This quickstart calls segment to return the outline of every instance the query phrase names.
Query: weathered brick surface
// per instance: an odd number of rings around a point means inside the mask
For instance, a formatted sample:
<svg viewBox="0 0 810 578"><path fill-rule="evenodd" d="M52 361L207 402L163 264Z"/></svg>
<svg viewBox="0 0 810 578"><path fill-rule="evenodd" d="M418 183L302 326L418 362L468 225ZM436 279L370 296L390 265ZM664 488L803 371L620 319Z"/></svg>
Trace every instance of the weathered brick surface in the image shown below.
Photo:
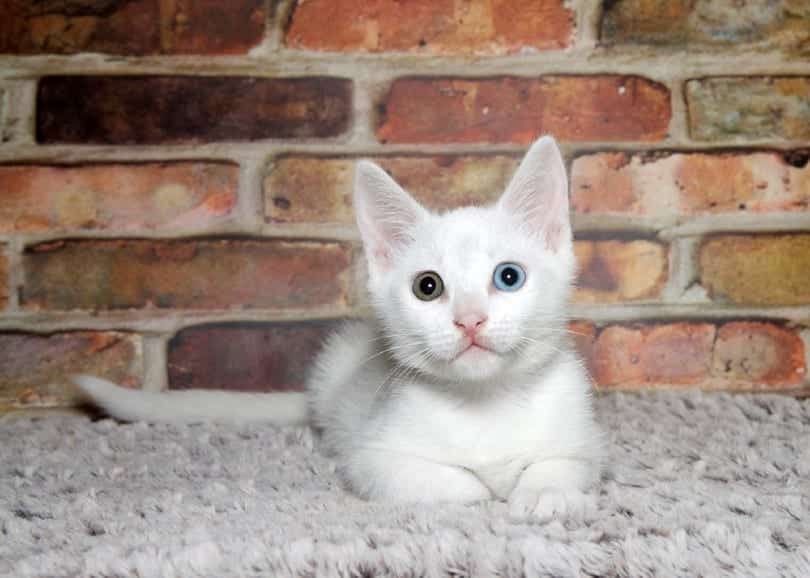
<svg viewBox="0 0 810 578"><path fill-rule="evenodd" d="M724 325L719 329L715 346L713 364L713 374L732 383L740 382L757 384L762 386L787 387L801 384L806 375L804 342L797 333L787 328L770 323L758 322L732 322Z"/></svg>
<svg viewBox="0 0 810 578"><path fill-rule="evenodd" d="M646 44L665 49L694 49L698 46L708 50L716 46L738 47L742 45L807 54L810 49L810 11L793 0L765 0L742 2L734 0L716 0L697 2L693 0L620 0L603 3L604 9L601 25L601 43L607 45Z"/></svg>
<svg viewBox="0 0 810 578"><path fill-rule="evenodd" d="M715 325L699 323L676 323L654 326L609 326L601 331L594 345L591 361L597 383L604 387L641 387L655 385L697 385L709 377L712 365L712 349L716 332Z"/></svg>
<svg viewBox="0 0 810 578"><path fill-rule="evenodd" d="M776 139L805 140L810 139L810 77L722 77L691 80L686 84L686 95L689 112L690 135L695 139L709 141L721 141L731 139Z"/></svg>
<svg viewBox="0 0 810 578"><path fill-rule="evenodd" d="M225 140L255 140L259 139L327 137L339 135L347 128L351 114L351 84L348 80L322 77L290 79L278 78L160 76L51 76L40 81L37 99L37 141L46 143L155 144L186 143Z"/></svg>
<svg viewBox="0 0 810 578"><path fill-rule="evenodd" d="M24 256L25 283L21 293L21 301L26 308L64 310L78 309L105 310L136 308L217 309L246 308L287 308L346 305L349 291L351 253L348 246L336 243L225 240L187 241L67 241L41 245L28 249Z"/></svg>
<svg viewBox="0 0 810 578"><path fill-rule="evenodd" d="M171 389L199 388L250 391L303 390L307 373L311 368L313 359L326 336L338 326L334 320L291 323L207 325L190 328L180 332L169 344L169 380Z"/></svg>
<svg viewBox="0 0 810 578"><path fill-rule="evenodd" d="M607 388L639 388L659 386L696 386L713 389L757 390L762 389L788 389L801 387L807 370L804 343L796 330L774 323L758 321L736 321L718 325L703 323L681 323L642 325L610 325L601 330L595 340L583 336L584 344L580 346L599 386Z"/></svg>
<svg viewBox="0 0 810 578"><path fill-rule="evenodd" d="M807 211L810 204L810 164L806 164L807 151L795 151L786 155L774 152L665 154L648 157L642 154L604 153L582 156L573 161L571 179L571 200L574 211L581 213L618 213L660 217L712 213Z"/></svg>
<svg viewBox="0 0 810 578"><path fill-rule="evenodd" d="M784 235L724 235L709 239L701 247L699 253L700 280L713 298L739 304L760 305L793 305L810 304L810 234L788 234Z"/></svg>
<svg viewBox="0 0 810 578"><path fill-rule="evenodd" d="M85 373L104 377L128 387L139 387L141 382L141 342L139 336L113 332L67 332L48 335L40 335L21 333L0 333L0 410L27 407L56 406L72 405L80 401L79 393L67 379L70 374Z"/></svg>
<svg viewBox="0 0 810 578"><path fill-rule="evenodd" d="M264 181L266 219L270 222L331 222L350 223L353 219L351 200L355 160L346 158L284 157L275 161ZM517 159L506 156L485 156L380 157L372 159L388 171L407 190L423 203L435 209L443 209L472 204L485 204L495 201L501 194L517 165Z"/></svg>
<svg viewBox="0 0 810 578"><path fill-rule="evenodd" d="M600 76L550 76L538 78L501 77L481 79L407 78L395 80L382 105L382 113L377 135L382 142L401 143L507 142L528 143L541 134L549 133L564 141L656 141L666 137L671 113L669 92L665 86L641 77L604 75Z"/></svg>
<svg viewBox="0 0 810 578"><path fill-rule="evenodd" d="M458 2L454 0L370 0L363 2L352 0L307 0L298 2L286 35L286 42L290 47L329 51L414 51L434 53L505 53L528 49L551 49L567 47L572 41L574 14L561 0L488 0L476 2Z"/></svg>
<svg viewBox="0 0 810 578"><path fill-rule="evenodd" d="M105 0L98 2L83 0L67 2L33 2L8 0L3 3L3 19L0 23L0 53L33 54L71 54L81 52L95 52L128 55L159 54L220 54L243 53L260 42L263 36L266 14L262 0L232 0L225 4L217 0L179 0L171 1L139 0Z"/></svg>
<svg viewBox="0 0 810 578"><path fill-rule="evenodd" d="M91 229L113 229L121 231L138 231L143 229L185 227L200 228L215 224L231 214L237 199L239 168L234 164L183 162L175 163L119 164L74 166L52 166L30 165L0 166L0 191L3 201L0 205L0 232Z"/></svg>
<svg viewBox="0 0 810 578"><path fill-rule="evenodd" d="M659 243L644 240L626 241L596 241L584 240L575 242L574 248L579 268L579 274L574 295L575 301L582 303L627 301L657 298L667 278L668 270L667 248Z"/></svg>

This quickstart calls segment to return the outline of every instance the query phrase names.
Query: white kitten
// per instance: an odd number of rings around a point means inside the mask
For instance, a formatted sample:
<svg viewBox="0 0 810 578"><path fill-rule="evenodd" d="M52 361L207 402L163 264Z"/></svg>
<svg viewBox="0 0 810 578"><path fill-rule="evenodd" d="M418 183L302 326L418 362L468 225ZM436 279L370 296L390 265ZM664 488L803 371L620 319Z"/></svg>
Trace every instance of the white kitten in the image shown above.
<svg viewBox="0 0 810 578"><path fill-rule="evenodd" d="M308 394L239 394L204 391L152 393L124 389L95 378L77 377L77 383L111 415L128 420L195 421L211 419L236 421L265 420L281 424L309 421L321 431L323 447L338 460L340 474L354 492L365 498L427 502L508 499L513 515L535 514L545 518L582 509L584 491L598 476L603 441L592 415L589 378L569 345L565 313L575 270L564 164L553 138L543 137L532 146L497 205L485 208L466 207L440 215L427 211L372 162L360 162L356 171L354 205L368 263L368 289L378 321L349 324L327 342L308 381Z"/></svg>

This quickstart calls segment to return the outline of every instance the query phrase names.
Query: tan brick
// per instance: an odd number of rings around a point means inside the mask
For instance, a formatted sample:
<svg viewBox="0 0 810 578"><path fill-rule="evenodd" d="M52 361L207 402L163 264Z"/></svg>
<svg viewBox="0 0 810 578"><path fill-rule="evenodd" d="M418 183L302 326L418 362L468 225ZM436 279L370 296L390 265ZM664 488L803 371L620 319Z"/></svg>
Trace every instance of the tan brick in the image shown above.
<svg viewBox="0 0 810 578"><path fill-rule="evenodd" d="M598 241L583 240L575 242L574 248L579 267L579 272L574 298L575 302L584 303L628 301L656 298L659 294L668 276L668 263L667 248L661 244L645 240L625 241L602 240Z"/></svg>
<svg viewBox="0 0 810 578"><path fill-rule="evenodd" d="M266 14L263 0L231 0L225 5L219 0L177 0L170 2L158 2L154 0L106 0L73 2L37 2L3 1L3 19L0 23L0 53L33 54L71 54L81 52L95 52L128 55L157 54L220 54L245 53L263 39Z"/></svg>
<svg viewBox="0 0 810 578"><path fill-rule="evenodd" d="M574 15L561 0L489 0L481 2L459 2L452 0L410 0L406 3L395 0L307 0L297 2L286 36L286 42L290 47L316 50L380 52L385 51L411 51L458 54L471 53L509 53L527 49L555 49L567 47L572 41Z"/></svg>
<svg viewBox="0 0 810 578"><path fill-rule="evenodd" d="M302 390L313 360L327 335L337 327L337 321L315 321L314 322L210 325L198 326L181 331L169 344L169 380L171 389L193 388L256 391Z"/></svg>
<svg viewBox="0 0 810 578"><path fill-rule="evenodd" d="M803 383L806 373L804 344L798 333L785 327L765 322L733 322L721 326L718 332L713 361L713 374L734 384L745 386L752 384L763 387L785 387L798 386Z"/></svg>
<svg viewBox="0 0 810 578"><path fill-rule="evenodd" d="M116 164L80 166L52 166L30 165L0 166L0 192L4 200L0 207L0 232L93 229L115 229L121 231L138 231L144 229L186 227L203 228L220 222L231 213L236 202L239 170L235 164L183 163Z"/></svg>
<svg viewBox="0 0 810 578"><path fill-rule="evenodd" d="M275 78L175 76L51 76L40 79L37 96L36 135L39 143L157 144L193 143L228 140L241 141L277 138L320 138L337 136L347 129L351 118L352 86L349 80L329 77Z"/></svg>
<svg viewBox="0 0 810 578"><path fill-rule="evenodd" d="M784 235L724 235L709 239L701 247L699 253L700 280L713 298L739 304L762 305L800 305L810 303L810 234L788 234Z"/></svg>
<svg viewBox="0 0 810 578"><path fill-rule="evenodd" d="M708 51L719 46L738 48L779 49L806 55L810 49L810 9L793 0L758 0L743 2L732 0L713 0L705 2L690 0L621 0L604 3L600 40L606 46L635 44L650 45L661 48Z"/></svg>
<svg viewBox="0 0 810 578"><path fill-rule="evenodd" d="M712 364L712 349L716 331L714 325L698 323L675 323L653 326L610 326L601 331L593 347L592 361L596 382L603 387L635 388L662 385L698 385L709 377Z"/></svg>
<svg viewBox="0 0 810 578"><path fill-rule="evenodd" d="M266 216L267 222L331 222L350 223L353 219L351 203L354 159L341 158L285 157L275 161L264 181ZM372 159L392 174L399 183L423 203L435 209L445 209L472 204L485 204L495 201L504 189L517 165L516 158L501 156L434 156L430 157L378 157Z"/></svg>
<svg viewBox="0 0 810 578"><path fill-rule="evenodd" d="M640 77L603 75L599 76L550 76L538 78L502 77L479 79L443 78L403 78L395 81L382 104L382 114L376 136L383 142L402 143L509 142L528 143L546 132L564 141L656 141L666 137L671 113L669 92L665 86Z"/></svg>
<svg viewBox="0 0 810 578"><path fill-rule="evenodd" d="M648 157L642 154L602 153L578 157L572 164L571 200L574 211L581 213L619 213L660 217L712 213L806 211L810 202L810 166L806 162L806 151L796 151L786 154L771 152L764 153L665 154Z"/></svg>
<svg viewBox="0 0 810 578"><path fill-rule="evenodd" d="M0 333L0 411L17 408L63 406L76 404L82 399L74 386L68 382L67 376L78 373L85 373L104 377L128 387L140 387L142 368L140 336L111 332L67 332L48 335L40 335L24 333Z"/></svg>
<svg viewBox="0 0 810 578"><path fill-rule="evenodd" d="M351 250L348 245L333 243L229 240L177 241L106 240L102 241L65 241L35 246L27 250L24 256L25 279L20 301L27 309L84 310L108 310L138 308L214 309L255 308L281 309L347 305L350 288Z"/></svg>
<svg viewBox="0 0 810 578"><path fill-rule="evenodd" d="M695 139L709 141L756 139L810 140L810 77L726 77L692 80L686 83L686 95L689 112L690 135Z"/></svg>

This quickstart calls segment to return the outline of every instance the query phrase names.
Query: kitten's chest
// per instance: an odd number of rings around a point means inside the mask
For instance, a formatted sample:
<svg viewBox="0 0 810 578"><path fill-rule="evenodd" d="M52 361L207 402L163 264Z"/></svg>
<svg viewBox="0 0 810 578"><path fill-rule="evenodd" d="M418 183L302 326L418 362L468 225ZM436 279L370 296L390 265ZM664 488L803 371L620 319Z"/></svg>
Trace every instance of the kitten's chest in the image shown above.
<svg viewBox="0 0 810 578"><path fill-rule="evenodd" d="M532 400L503 399L484 404L454 404L416 393L401 402L390 422L391 441L407 452L429 460L465 468L475 472L481 480L500 496L508 494L520 473L536 456L548 436L545 431L546 421L543 410L535 405Z"/></svg>

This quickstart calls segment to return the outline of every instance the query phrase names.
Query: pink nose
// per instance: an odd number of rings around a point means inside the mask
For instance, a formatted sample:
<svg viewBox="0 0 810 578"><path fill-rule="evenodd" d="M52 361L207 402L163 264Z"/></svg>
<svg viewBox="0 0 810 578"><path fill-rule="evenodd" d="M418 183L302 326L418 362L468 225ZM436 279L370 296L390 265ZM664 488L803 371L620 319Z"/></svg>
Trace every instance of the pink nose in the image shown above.
<svg viewBox="0 0 810 578"><path fill-rule="evenodd" d="M487 320L487 316L477 315L466 315L454 320L454 324L462 330L467 336L473 336L483 325Z"/></svg>

